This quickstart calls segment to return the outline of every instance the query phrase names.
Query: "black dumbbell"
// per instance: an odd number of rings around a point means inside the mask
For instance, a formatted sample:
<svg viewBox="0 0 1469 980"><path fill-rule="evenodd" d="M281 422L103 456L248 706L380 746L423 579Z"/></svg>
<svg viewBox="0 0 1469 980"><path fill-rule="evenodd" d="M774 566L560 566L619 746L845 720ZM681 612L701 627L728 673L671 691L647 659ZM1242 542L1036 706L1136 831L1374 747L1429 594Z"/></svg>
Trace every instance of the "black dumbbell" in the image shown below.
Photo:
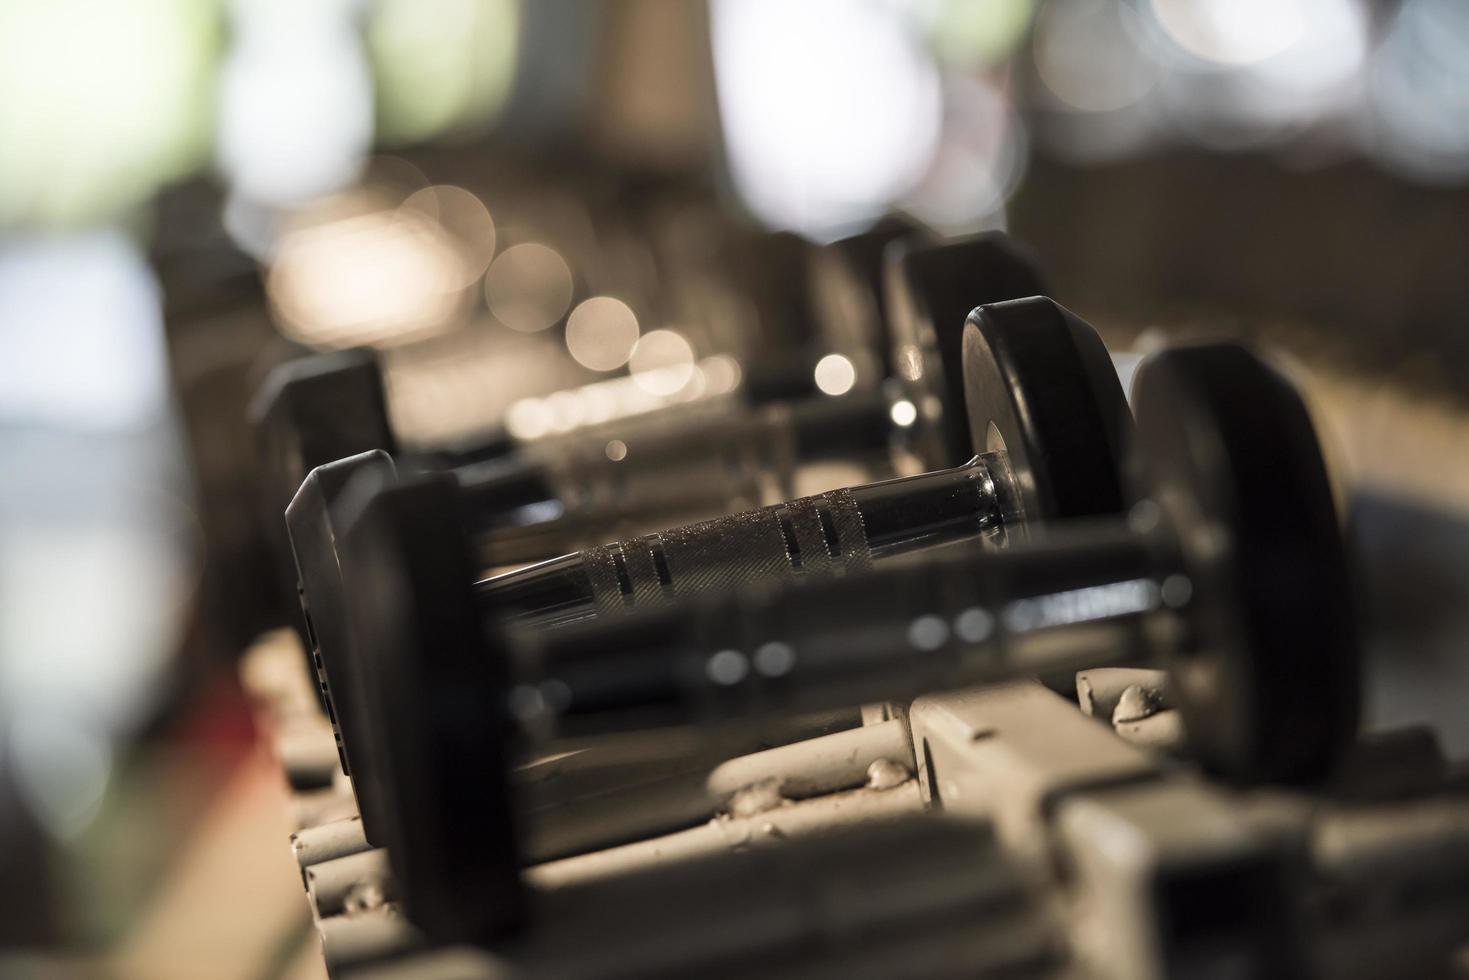
<svg viewBox="0 0 1469 980"><path fill-rule="evenodd" d="M881 564L947 540L979 541L986 534L1013 534L1021 523L1115 515L1123 508L1122 444L1131 421L1106 349L1088 326L1049 300L1034 298L980 308L972 315L964 355L972 382L968 422L980 440L981 456L964 467L827 494L657 535L663 561L640 539L649 562L642 596L662 606L662 581L689 576L692 583L668 590L669 596L779 579L806 579ZM327 665L333 686L350 695L335 715L365 823L376 841L389 842L394 834L379 775L384 749L363 697L373 678L358 649L380 641L370 611L389 608L376 590L386 588L425 610L446 600L445 615L425 614L435 648L476 648L484 620L523 600L527 581L545 596L548 573L571 586L558 610L621 611L639 588L617 583L616 548L602 548L472 586L475 565L461 521L463 502L450 480L429 479L375 495L366 505L370 516L342 564L354 604L365 613L354 622L351 655ZM605 590L575 574L587 555L610 574ZM473 595L469 617L448 613L462 594Z"/></svg>
<svg viewBox="0 0 1469 980"><path fill-rule="evenodd" d="M811 296L808 305L817 323L817 333L826 349L846 357L856 365L856 378L894 378L896 338L889 327L893 304L892 292L899 286L885 274L890 247L896 260L900 253L923 252L940 243L936 238L904 217L894 215L884 218L867 231L810 250L806 278ZM1023 288L1029 284L1016 282L1015 286Z"/></svg>
<svg viewBox="0 0 1469 980"><path fill-rule="evenodd" d="M1129 418L1118 380L1102 342L1087 325L1048 299L1034 298L984 306L974 315L960 375L966 379L968 463L915 476L842 489L592 548L488 579L475 586L479 603L495 615L552 627L706 591L755 582L846 574L933 547L981 539L1001 539L1028 521L1067 520L1119 513L1124 499L1120 476L1121 446Z"/></svg>
<svg viewBox="0 0 1469 980"><path fill-rule="evenodd" d="M268 375L252 405L264 472L266 512L274 521L313 467L366 451L381 450L399 457L399 444L389 414L381 367L375 353L367 349L316 355L281 364ZM823 258L815 264L820 281L841 283L833 288L852 290L856 280L878 276L879 270L869 263L872 254L905 236L922 236L923 230L908 222L891 221L852 238L813 250ZM809 359L794 351L772 351L762 363L744 365L741 395L746 404L761 404L819 393L813 388ZM410 468L436 470L503 456L516 448L518 440L502 427L494 426L466 450L416 454L399 460ZM1028 256L998 236L989 237L982 273L997 280L1021 282L1025 290L991 294L1005 298L1039 292L1039 281ZM850 340L828 318L822 332L831 338L822 348L850 350ZM881 349L892 345L884 325L870 340ZM882 376L873 373L868 380L871 386ZM796 254L805 255L811 250L803 245ZM977 258L971 253L964 260L972 264Z"/></svg>
<svg viewBox="0 0 1469 980"><path fill-rule="evenodd" d="M987 306L974 318L973 335L962 354L972 383L965 431L977 433L973 459L964 466L836 491L579 552L480 582L473 587L483 615L551 625L665 602L675 597L782 578L809 578L856 571L947 543L1000 542L1027 524L1118 514L1126 500L1121 469L1123 445L1131 418L1106 349L1090 327L1048 299L1035 298ZM384 839L376 773L378 754L362 702L363 685L344 602L355 558L332 549L330 562L303 563L303 581L314 620L317 657L323 692L370 840ZM464 528L473 526L482 505L469 506L460 492L455 510L462 522L457 540L440 544L448 567L468 567L459 589L471 583L484 561ZM339 513L332 534L339 538L343 522ZM431 551L441 543L422 539Z"/></svg>
<svg viewBox="0 0 1469 980"><path fill-rule="evenodd" d="M792 469L791 460L860 459L888 437L888 402L879 392L862 392L836 399L822 398L708 419L695 446L685 430L646 431L617 440L618 453L609 457L602 438L560 441L556 452L486 460L448 470L462 495L476 572L555 554L628 524L646 527L655 520L751 507L763 495L762 478ZM294 559L308 655L320 681L324 706L338 734L343 770L354 777L370 764L354 763L347 747L355 717L353 681L342 663L352 650L343 605L344 558L339 548L341 515L335 501L352 481L397 482L398 473L391 455L375 450L314 468L286 509L285 522Z"/></svg>
<svg viewBox="0 0 1469 980"><path fill-rule="evenodd" d="M321 604L295 621L308 651L333 633L334 598L321 591L337 565L330 502L355 470L387 465L381 455L338 466L333 461L372 451L386 452L407 472L452 470L483 503L485 540L500 565L525 563L608 538L630 523L641 527L745 509L759 503L758 489L775 481L774 498L789 497L795 463L829 459L877 458L888 451L886 395L871 384L838 400L820 394L785 404L772 399L791 386L746 378L744 397L627 420L584 433L520 443L501 430L465 448L400 453L376 356L371 351L346 351L288 362L271 373L253 405L263 473L262 520L281 571L279 587L287 597L311 591ZM909 222L893 220L864 233L809 252L822 257L811 277L850 294L883 282L875 255L900 238L924 239L925 232ZM950 245L963 256L964 281L997 284L983 294L993 300L1039 290L1039 278L1027 253L1002 236L993 234ZM821 334L837 345L842 337L833 322L825 322ZM929 291L946 286L929 277L918 284ZM872 338L887 344L883 319ZM809 389L809 367L798 367Z"/></svg>
<svg viewBox="0 0 1469 980"><path fill-rule="evenodd" d="M820 396L751 410L680 415L520 448L504 437L458 452L399 455L397 465L409 472L455 470L472 491L500 509L488 522L499 535L493 543L499 565L516 564L569 550L582 542L545 550L574 538L575 527L600 528L597 539L606 540L625 519L656 514L676 521L679 507L706 513L746 509L758 502L751 486L776 480L778 497L791 497L790 476L793 463L888 453L892 435L925 448L918 461L926 470L954 464L969 452L946 447L969 444L964 415L924 410L930 423L956 430L958 435L914 434L919 406L952 402L948 376L959 377L958 327L975 299L988 302L1037 294L1041 285L1028 256L1005 237L993 234L934 246L907 245L896 253L900 274L884 288L909 322L897 335L945 336L943 357L956 363L935 368L933 379L915 376L904 380L896 406L879 390L860 391L836 400ZM387 418L383 390L370 356L357 351L282 367L268 397L262 397L263 437L276 448L265 454L278 472L268 483L290 492L295 514L288 514L294 552L331 542L330 533L312 535L310 523L329 524L330 494L344 484L348 467L320 474L315 484L302 468L311 460L340 459L379 447L394 456L395 439ZM815 251L828 258L822 268L844 270L848 278L881 279L874 256L911 226L886 223L872 231ZM932 321L943 318L956 326L941 331ZM831 271L813 278L828 281L841 278ZM548 515L560 517L553 528L540 519ZM858 292L851 282L835 291Z"/></svg>
<svg viewBox="0 0 1469 980"><path fill-rule="evenodd" d="M629 448L627 461L641 464L630 471L604 458L554 479L551 474L574 463L569 455L533 454L518 462L483 460L454 471L466 490L466 531L474 540L476 570L525 557L503 550L507 539L547 525L513 526L530 510L565 512L563 487L579 486L583 498L654 499L666 484L724 487L729 473L753 470L719 463L731 452L757 455L771 442L784 445L798 458L847 457L886 444L895 429L885 397L871 392L776 407L656 434L647 453ZM1028 488L1032 499L1016 504L1032 519L1111 511L1121 499L1078 486L1081 475L1116 467L1118 426L1125 424L1125 405L1105 350L1090 330L1047 307L1033 315L1018 308L994 327L1001 340L991 360L976 358L977 383L989 392L995 407L983 409L1018 439L1014 452L1043 471L1041 489ZM381 454L358 457L319 468L305 481L286 513L308 623L308 640L343 751L343 764L359 789L371 780L369 759L353 759L356 690L341 599L344 560L339 551L340 523L331 503L352 475L368 469L392 477L392 465ZM1011 291L1037 285L1028 258L1003 236L987 235L934 247L908 248L897 258L907 273L895 280L891 293L922 292L920 317L949 316L957 339L970 306L956 299L964 293L981 300L1014 295ZM965 491L982 480L984 463L928 481L928 496L955 511L954 526L968 528L977 520ZM902 496L912 485L872 489L871 518L900 517L904 501L922 506L923 500ZM497 589L502 599L531 582L552 585L566 559ZM613 517L615 508L583 505L582 529ZM950 412L933 418L968 435L968 416ZM702 529L700 541L718 542L736 518ZM625 481L624 472L636 472L634 493L595 490ZM747 563L723 570L737 578L764 571ZM1037 418L1023 426L1016 413L1033 403ZM767 536L750 544L767 552L783 540ZM712 550L700 566L712 572L724 559ZM912 398L944 400L941 388L920 396L910 381ZM365 825L373 826L373 803L361 797ZM962 359L957 342L945 344L947 358ZM1076 475L1065 465L1050 456L1076 458ZM649 466L649 459L670 461L668 467ZM602 454L595 451L580 456L590 463ZM807 555L814 572L818 553Z"/></svg>
<svg viewBox="0 0 1469 980"><path fill-rule="evenodd" d="M428 922L443 914L455 931L493 932L518 902L517 851L508 766L524 740L684 723L708 724L765 712L897 698L1051 670L1158 661L1169 667L1195 755L1203 765L1236 781L1310 783L1329 773L1357 729L1360 666L1352 591L1328 477L1307 411L1290 384L1241 347L1219 345L1163 351L1145 363L1135 382L1138 474L1146 494L1125 519L1056 530L1035 545L987 554L954 554L866 575L712 595L604 622L511 636L486 624L485 611L440 547L456 538L452 488L429 480L373 498L349 535L364 579L354 595L383 760L384 798L394 809L389 846L411 914ZM965 346L984 342L980 310Z"/></svg>
<svg viewBox="0 0 1469 980"><path fill-rule="evenodd" d="M934 245L924 230L906 221L891 220L861 234L811 251L813 289L846 297L866 312L849 311L854 323L842 324L842 302L823 315L821 352L840 351L858 360L875 358L884 369L892 364L891 350L909 345L908 337L942 337L945 354L957 362L958 330L937 325L960 322L977 298L989 301L1041 294L1045 291L1029 252L997 232ZM359 350L320 355L283 364L270 374L250 409L256 423L264 474L266 514L273 523L313 467L373 449L399 454L379 367L373 352ZM742 387L743 401L758 405L813 393L809 359L771 352L763 367L746 365ZM419 454L399 459L407 468L436 470L498 458L517 449L518 441L498 428L461 451ZM952 393L918 388L917 410ZM897 272L885 279L879 257L892 248ZM926 469L953 464L959 457L921 456ZM858 375L871 388L888 374L870 370ZM675 406L667 415L686 416L688 406ZM951 446L965 446L968 440L953 437ZM885 306L880 315L870 309L880 303ZM957 377L957 366L943 376ZM889 325L895 315L904 322ZM796 385L786 375L799 375Z"/></svg>
<svg viewBox="0 0 1469 980"><path fill-rule="evenodd" d="M280 516L314 467L368 451L386 451L410 471L474 468L480 477L488 464L515 455L525 444L497 426L462 448L401 454L377 357L371 350L352 350L312 356L284 363L269 374L251 405L261 474L261 523L280 571L279 592L288 601L296 591L292 549ZM882 377L872 366L893 345L884 310L873 312L888 288L879 261L884 248L901 239L928 241L927 231L905 219L890 219L861 234L816 249L792 236L767 236L776 256L765 255L743 277L785 260L807 275L782 270L778 281L810 280L813 291L845 298L817 316L822 351L838 351L863 368L861 388L875 388ZM821 399L812 389L812 358L770 350L758 364L746 364L738 398L720 397L697 407L681 405L648 418L622 419L613 428L597 427L606 447L662 437L646 430L668 428L657 416L676 415L691 431L708 424L728 407L762 406L795 398ZM985 295L992 300L1042 292L1030 256L1002 236L993 235L953 246L962 252L967 281L994 281L997 287ZM664 484L691 496L672 501L689 508L710 504L709 481L669 480ZM507 562L544 557L580 546L577 542L551 548L557 539L549 532L521 537L523 545L551 547L532 556L506 554ZM568 456L565 438L538 439L540 460ZM501 471L525 491L535 479ZM636 466L647 469L649 450L643 448ZM340 485L340 475L322 481L327 488ZM699 515L739 509L720 506ZM572 472L567 481L580 484L582 475ZM870 402L876 395L868 394L850 400ZM639 499L631 493L618 495L621 501ZM866 406L852 406L853 415L862 415ZM853 324L842 321L843 312L850 312ZM301 637L309 644L309 629Z"/></svg>

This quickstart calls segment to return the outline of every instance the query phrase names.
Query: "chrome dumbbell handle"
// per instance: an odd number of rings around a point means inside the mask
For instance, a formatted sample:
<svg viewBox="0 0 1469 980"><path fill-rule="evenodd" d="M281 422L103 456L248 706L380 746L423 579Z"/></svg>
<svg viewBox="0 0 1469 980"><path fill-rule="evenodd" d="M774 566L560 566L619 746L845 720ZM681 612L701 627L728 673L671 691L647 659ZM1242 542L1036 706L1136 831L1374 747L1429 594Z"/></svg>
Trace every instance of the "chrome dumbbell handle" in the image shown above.
<svg viewBox="0 0 1469 980"><path fill-rule="evenodd" d="M485 612L540 626L561 625L606 614L632 611L707 592L717 592L754 584L843 576L922 549L980 537L1016 515L1003 452L980 455L961 467L834 491L596 547L478 583L476 594Z"/></svg>
<svg viewBox="0 0 1469 980"><path fill-rule="evenodd" d="M504 462L482 464L456 472L465 493L471 532L487 569L539 560L563 550L599 544L628 528L673 524L703 516L747 510L764 502L795 497L796 478L801 465L847 460L885 472L892 427L888 397L877 391L862 391L838 398L822 396L710 417L693 426L684 418L625 432L611 427L562 439L545 447L527 449L518 465L535 483L517 494ZM563 543L561 549L546 549L552 541Z"/></svg>
<svg viewBox="0 0 1469 980"><path fill-rule="evenodd" d="M607 630L544 638L521 666L534 683L514 685L510 709L548 729L606 730L649 723L907 697L929 690L1120 663L1155 662L1169 670L1194 755L1210 768L1242 781L1316 782L1330 774L1358 727L1360 671L1353 591L1327 473L1305 404L1287 381L1241 347L1217 345L1169 350L1146 364L1135 387L1141 457L1150 493L1125 519L1085 530L1074 524L1037 546L987 554L960 553L924 564L828 583L681 606L655 628L651 618L624 637Z"/></svg>
<svg viewBox="0 0 1469 980"><path fill-rule="evenodd" d="M1002 552L952 555L845 579L704 598L638 617L523 636L509 707L537 735L584 735L670 724L707 723L769 711L801 710L882 699L908 699L929 691L1000 681L1042 672L1148 660L1161 637L1176 643L1176 609L1188 601L1191 589L1159 538L1114 526L1073 530L1063 540Z"/></svg>

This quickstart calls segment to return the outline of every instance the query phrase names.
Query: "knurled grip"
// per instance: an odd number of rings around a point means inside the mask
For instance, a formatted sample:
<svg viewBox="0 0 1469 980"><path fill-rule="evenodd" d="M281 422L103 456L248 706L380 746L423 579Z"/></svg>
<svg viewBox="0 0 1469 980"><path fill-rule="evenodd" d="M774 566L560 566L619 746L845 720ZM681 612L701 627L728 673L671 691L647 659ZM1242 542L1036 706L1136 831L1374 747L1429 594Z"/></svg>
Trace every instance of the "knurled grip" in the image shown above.
<svg viewBox="0 0 1469 980"><path fill-rule="evenodd" d="M843 574L870 566L870 554L861 513L850 491L843 489L589 549L582 553L598 614L617 613L689 595L784 579Z"/></svg>

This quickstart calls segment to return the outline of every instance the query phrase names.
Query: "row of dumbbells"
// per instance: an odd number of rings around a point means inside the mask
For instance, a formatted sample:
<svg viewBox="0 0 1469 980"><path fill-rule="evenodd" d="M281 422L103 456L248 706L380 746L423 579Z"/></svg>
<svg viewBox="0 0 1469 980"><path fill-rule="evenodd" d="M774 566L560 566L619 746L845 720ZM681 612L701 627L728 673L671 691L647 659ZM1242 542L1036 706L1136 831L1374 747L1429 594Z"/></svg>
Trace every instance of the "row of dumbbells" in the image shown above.
<svg viewBox="0 0 1469 980"><path fill-rule="evenodd" d="M1223 344L1156 353L1138 372L1130 409L1106 350L1088 324L1046 298L1026 254L1001 236L932 244L889 228L826 253L849 278L880 298L890 378L838 398L818 394L781 403L735 399L710 411L665 412L533 448L502 438L436 455L396 453L376 366L358 355L286 368L265 404L266 440L286 481L305 476L285 512L313 659L370 844L386 845L407 917L435 941L499 943L515 969L551 975L628 971L626 955L588 941L577 967L569 924L627 912L617 888L643 889L694 914L700 882L739 881L757 865L655 868L567 911L527 881L526 865L678 831L700 807L658 804L646 787L659 739L691 731L694 747L678 755L682 782L759 740L797 743L864 703L908 746L870 759L923 775L924 800L950 808L937 737L923 736L914 697L1037 676L1059 687L1080 669L1161 665L1192 763L1236 786L1319 786L1338 776L1357 735L1358 642L1347 563L1328 478L1306 409L1289 383L1249 351ZM909 821L840 833L777 858L806 870L781 878L797 888L822 866L838 880L857 852L930 855L906 867L915 901L947 924L957 912L923 903L978 901L1006 860L943 861L971 846L974 831ZM796 462L858 458L876 474L911 473L649 533L657 518L789 489ZM965 944L938 943L921 958L903 942L887 950L930 976L1000 949L964 928ZM669 973L740 971L738 949L669 943ZM572 751L586 769L576 780L533 780L536 760ZM726 920L711 906L707 928L755 949L759 923ZM792 958L792 975L839 973L848 961L827 949L821 962ZM614 524L644 533L560 555ZM1042 732L1065 730L1033 705L1020 715ZM821 738L870 739L882 722ZM997 689L1045 703L1042 686ZM1086 769L1104 782L1117 775L1105 761ZM1213 909L1191 927L1223 926ZM619 453L576 452L617 441ZM1231 901L1255 903L1253 883Z"/></svg>

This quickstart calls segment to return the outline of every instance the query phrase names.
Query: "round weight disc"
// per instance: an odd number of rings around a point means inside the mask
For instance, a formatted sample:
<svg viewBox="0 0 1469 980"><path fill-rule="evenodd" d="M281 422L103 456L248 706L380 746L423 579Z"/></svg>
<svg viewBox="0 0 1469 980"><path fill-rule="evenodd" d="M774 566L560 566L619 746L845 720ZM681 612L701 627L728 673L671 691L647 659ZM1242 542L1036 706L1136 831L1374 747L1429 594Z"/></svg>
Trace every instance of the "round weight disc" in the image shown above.
<svg viewBox="0 0 1469 980"><path fill-rule="evenodd" d="M1001 232L988 232L966 238L927 243L912 238L895 241L886 252L887 276L886 290L899 373L921 420L915 450L927 470L959 465L967 459L972 440L965 408L966 372L963 345L967 318L975 306L1042 295L1046 292L1036 261L1025 246Z"/></svg>
<svg viewBox="0 0 1469 980"><path fill-rule="evenodd" d="M878 377L893 376L892 354L895 344L886 318L887 306L884 254L890 243L907 238L922 240L932 236L925 228L905 216L889 215L866 231L815 249L811 252L808 282L819 335L828 349L853 356L869 351L876 355Z"/></svg>
<svg viewBox="0 0 1469 980"><path fill-rule="evenodd" d="M376 492L350 522L345 549L351 637L361 659L363 699L375 709L371 723L385 808L389 812L388 847L408 915L429 935L445 941L478 941L502 935L516 926L522 908L510 781L505 659L488 653L473 593L475 570L468 551L454 478L440 473Z"/></svg>
<svg viewBox="0 0 1469 980"><path fill-rule="evenodd" d="M350 775L366 840L377 847L388 843L382 836L391 820L382 808L374 736L367 724L369 708L363 705L361 659L351 640L351 626L346 605L346 561L341 549L343 518L356 509L356 502L396 482L396 468L387 453L375 450L313 468L286 509L285 520L294 557L306 635L313 646L307 652L314 675L319 679L323 703L337 740L344 770Z"/></svg>
<svg viewBox="0 0 1469 980"><path fill-rule="evenodd" d="M981 306L969 314L963 340L965 399L973 451L979 453L1004 449L1025 523L1118 515L1128 502L1124 477L1124 455L1131 428L1131 416L1113 364L1101 340L1089 325L1048 298L1035 297Z"/></svg>
<svg viewBox="0 0 1469 980"><path fill-rule="evenodd" d="M282 363L270 371L251 404L250 413L261 443L262 465L266 467L272 506L279 500L282 509L312 468L344 457L371 450L398 451L388 412L381 367L373 350L351 349L306 357Z"/></svg>
<svg viewBox="0 0 1469 980"><path fill-rule="evenodd" d="M1325 464L1307 409L1289 382L1242 347L1224 344L1170 349L1144 361L1133 385L1142 468L1152 496L1170 518L1193 589L1188 615L1192 633L1173 665L1173 686L1195 754L1206 766L1243 782L1314 782L1328 774L1357 732L1360 658L1347 559Z"/></svg>
<svg viewBox="0 0 1469 980"><path fill-rule="evenodd" d="M290 546L281 514L313 467L375 448L394 453L396 446L387 410L380 366L373 351L347 350L286 361L271 370L251 403L249 414L256 431L262 527L274 554L281 597L287 610L294 608L294 573Z"/></svg>

